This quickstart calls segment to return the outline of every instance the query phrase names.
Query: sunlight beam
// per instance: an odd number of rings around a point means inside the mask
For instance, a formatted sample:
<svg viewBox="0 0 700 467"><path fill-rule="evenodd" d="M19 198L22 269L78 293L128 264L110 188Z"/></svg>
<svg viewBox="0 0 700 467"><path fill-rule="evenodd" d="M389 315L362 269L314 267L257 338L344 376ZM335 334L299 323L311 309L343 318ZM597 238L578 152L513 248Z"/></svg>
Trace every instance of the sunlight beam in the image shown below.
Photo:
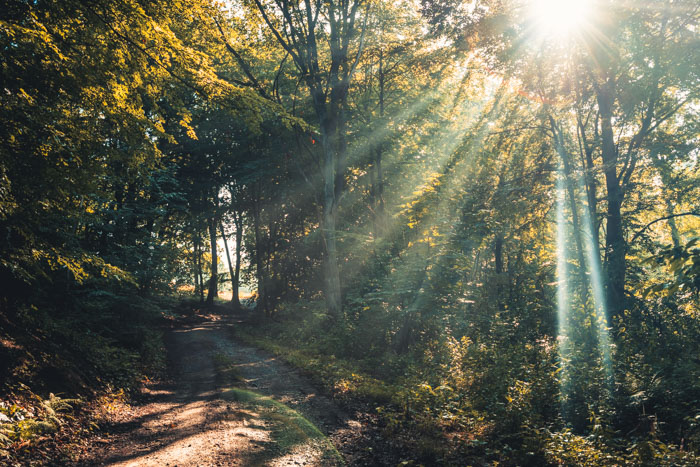
<svg viewBox="0 0 700 467"><path fill-rule="evenodd" d="M571 357L570 352L570 331L569 327L570 315L570 300L568 282L568 256L567 239L570 235L565 210L566 198L565 177L561 169L556 181L555 195L556 223L556 270L557 290L558 346L559 366L560 403L561 415L565 419L568 412L567 402L570 391L569 385L570 381L568 366Z"/></svg>
<svg viewBox="0 0 700 467"><path fill-rule="evenodd" d="M600 259L599 246L595 243L594 226L590 213L590 209L587 205L583 206L582 213L584 233L584 248L586 252L590 274L590 284L593 296L596 326L597 324L598 344L606 379L608 390L612 391L614 381L613 377L612 362L612 344L610 340L609 329L609 320L603 284L603 278L600 263ZM585 188L582 177L579 177L579 191L583 192Z"/></svg>

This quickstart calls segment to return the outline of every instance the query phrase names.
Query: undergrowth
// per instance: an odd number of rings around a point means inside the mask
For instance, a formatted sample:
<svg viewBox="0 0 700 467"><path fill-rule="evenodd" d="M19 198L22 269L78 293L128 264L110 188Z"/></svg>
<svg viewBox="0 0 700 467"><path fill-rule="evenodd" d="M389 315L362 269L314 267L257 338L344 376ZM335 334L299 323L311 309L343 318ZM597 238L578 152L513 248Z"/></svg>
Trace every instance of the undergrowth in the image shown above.
<svg viewBox="0 0 700 467"><path fill-rule="evenodd" d="M162 334L158 324L173 302L168 299L151 299L87 295L80 306L60 313L50 307L31 306L10 316L0 315L0 359L4 378L0 385L0 465L62 464L77 461L83 453L89 437L96 433L110 405L127 399L142 383L144 378L161 376L165 368L165 355Z"/></svg>
<svg viewBox="0 0 700 467"><path fill-rule="evenodd" d="M509 379L503 372L508 366L496 349L484 344L477 345L468 338L454 339L447 334L443 340L427 343L401 356L389 348L380 353L368 351L363 355L354 350L350 340L357 338L348 324L335 325L331 332L325 327L321 305L303 303L281 308L273 320L254 321L234 328L235 336L250 345L265 349L305 372L328 393L343 401L368 404L378 413L384 434L407 455L403 465L608 465L688 466L700 464L700 458L692 449L664 441L658 432L638 433L633 438L614 430L604 411L591 406L587 433L573 432L557 416L555 349L549 341L515 347L503 353L518 362L520 372L509 378L511 383L502 389L492 381ZM518 352L523 355L521 363L517 359Z"/></svg>

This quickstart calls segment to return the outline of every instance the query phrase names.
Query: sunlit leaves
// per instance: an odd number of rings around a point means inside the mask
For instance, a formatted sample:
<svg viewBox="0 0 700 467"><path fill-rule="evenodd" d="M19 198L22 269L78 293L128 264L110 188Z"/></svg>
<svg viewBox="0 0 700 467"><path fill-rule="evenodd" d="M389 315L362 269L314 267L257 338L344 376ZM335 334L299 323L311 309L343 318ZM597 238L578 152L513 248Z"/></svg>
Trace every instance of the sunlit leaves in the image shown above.
<svg viewBox="0 0 700 467"><path fill-rule="evenodd" d="M671 281L661 283L648 287L644 292L644 297L658 293L669 296L679 292L692 292L696 297L700 289L700 248L697 246L700 241L700 237L693 237L686 244L679 247L671 247L662 249L658 254L646 260L645 263L652 265L664 265L667 269L674 279Z"/></svg>

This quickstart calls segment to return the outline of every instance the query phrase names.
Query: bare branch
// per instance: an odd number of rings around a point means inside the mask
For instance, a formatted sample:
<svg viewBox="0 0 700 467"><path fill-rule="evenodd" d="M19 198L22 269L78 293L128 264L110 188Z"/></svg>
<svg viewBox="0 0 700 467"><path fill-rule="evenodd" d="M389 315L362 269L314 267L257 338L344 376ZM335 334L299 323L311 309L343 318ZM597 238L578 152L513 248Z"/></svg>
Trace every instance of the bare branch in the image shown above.
<svg viewBox="0 0 700 467"><path fill-rule="evenodd" d="M662 217L655 220L647 224L635 234L632 238L629 243L633 243L638 237L652 225L658 222L678 217L687 216L693 216L700 217L700 211L690 211L688 212L674 214Z"/></svg>
<svg viewBox="0 0 700 467"><path fill-rule="evenodd" d="M285 40L280 34L279 32L272 23L267 14L263 5L260 0L253 0L260 12L263 19L274 35L280 44L293 58L303 73L307 73L307 68L305 64L299 56Z"/></svg>

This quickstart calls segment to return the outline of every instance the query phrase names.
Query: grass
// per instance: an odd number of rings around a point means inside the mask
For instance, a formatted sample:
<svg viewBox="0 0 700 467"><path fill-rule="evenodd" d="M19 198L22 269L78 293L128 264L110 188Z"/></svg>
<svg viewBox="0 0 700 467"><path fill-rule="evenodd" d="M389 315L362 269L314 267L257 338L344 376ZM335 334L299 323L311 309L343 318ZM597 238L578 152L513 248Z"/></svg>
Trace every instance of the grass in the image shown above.
<svg viewBox="0 0 700 467"><path fill-rule="evenodd" d="M273 458L280 457L293 453L296 449L310 449L319 453L322 465L344 465L343 458L326 436L311 422L298 412L271 398L246 389L232 387L225 390L222 394L223 398L236 403L241 411L256 413L260 419L266 423L265 430L269 432L271 439L263 453L253 454L254 459L248 459L248 464L262 464L270 462ZM240 383L243 379L236 370L234 361L224 353L216 353L213 358L219 385L232 385Z"/></svg>
<svg viewBox="0 0 700 467"><path fill-rule="evenodd" d="M255 459L255 462L271 461L270 457L280 457L292 453L295 449L303 447L311 448L320 452L320 456L322 465L344 465L343 458L330 441L316 426L299 413L279 402L255 392L239 388L230 388L222 394L225 399L236 402L244 410L256 412L260 418L269 423L269 429L271 436L271 442L266 448L264 453L259 454L262 458Z"/></svg>
<svg viewBox="0 0 700 467"><path fill-rule="evenodd" d="M236 337L249 345L260 348L272 353L291 365L304 371L309 375L327 391L336 397L345 398L355 398L378 404L385 404L394 402L399 388L384 381L379 380L368 375L349 361L332 356L322 356L312 348L306 348L298 341L284 341L289 344L279 344L280 340L272 336L255 333L255 329L251 327L236 326L233 331Z"/></svg>

